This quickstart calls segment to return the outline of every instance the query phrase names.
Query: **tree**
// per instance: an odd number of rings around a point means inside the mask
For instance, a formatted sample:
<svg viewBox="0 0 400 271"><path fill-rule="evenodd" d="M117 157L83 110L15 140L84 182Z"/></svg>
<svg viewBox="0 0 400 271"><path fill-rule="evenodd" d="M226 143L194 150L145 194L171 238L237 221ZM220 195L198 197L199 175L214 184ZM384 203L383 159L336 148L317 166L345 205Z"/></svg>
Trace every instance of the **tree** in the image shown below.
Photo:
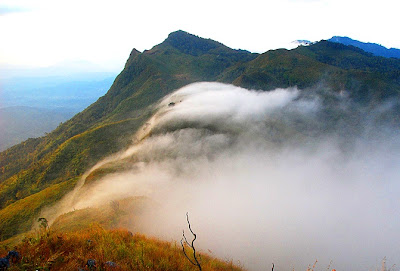
<svg viewBox="0 0 400 271"><path fill-rule="evenodd" d="M46 218L42 217L38 219L38 222L40 222L40 227L45 230L47 230L48 226L48 220Z"/></svg>

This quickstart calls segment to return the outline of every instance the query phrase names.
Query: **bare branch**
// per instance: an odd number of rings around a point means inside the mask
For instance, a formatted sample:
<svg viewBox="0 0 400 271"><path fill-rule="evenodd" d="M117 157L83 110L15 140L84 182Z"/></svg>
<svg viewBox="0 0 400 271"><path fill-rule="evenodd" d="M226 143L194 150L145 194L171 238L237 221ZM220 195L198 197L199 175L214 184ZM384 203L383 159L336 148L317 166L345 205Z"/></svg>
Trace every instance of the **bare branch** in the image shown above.
<svg viewBox="0 0 400 271"><path fill-rule="evenodd" d="M197 237L195 233L192 231L191 226L188 215L188 211L186 214L187 219L188 227L190 231L194 237L193 242L195 241Z"/></svg>
<svg viewBox="0 0 400 271"><path fill-rule="evenodd" d="M185 242L188 246L192 246L191 245L187 240L183 229L183 238Z"/></svg>
<svg viewBox="0 0 400 271"><path fill-rule="evenodd" d="M182 249L185 256L189 261L191 264L197 266L199 270L200 271L202 270L201 266L197 258L196 254L196 250L194 246L194 243L197 237L197 236L193 231L191 228L191 225L189 219L188 213L186 213L188 227L194 238L193 239L191 242L192 243L189 243L185 235L184 230L183 232L181 242ZM193 254L193 257L194 261L188 256L185 249L185 245L189 246L192 250Z"/></svg>
<svg viewBox="0 0 400 271"><path fill-rule="evenodd" d="M191 260L186 253L185 249L185 245L183 243L183 237L181 240L181 244L183 251L183 252L185 256L189 261L192 265L196 265L196 263Z"/></svg>

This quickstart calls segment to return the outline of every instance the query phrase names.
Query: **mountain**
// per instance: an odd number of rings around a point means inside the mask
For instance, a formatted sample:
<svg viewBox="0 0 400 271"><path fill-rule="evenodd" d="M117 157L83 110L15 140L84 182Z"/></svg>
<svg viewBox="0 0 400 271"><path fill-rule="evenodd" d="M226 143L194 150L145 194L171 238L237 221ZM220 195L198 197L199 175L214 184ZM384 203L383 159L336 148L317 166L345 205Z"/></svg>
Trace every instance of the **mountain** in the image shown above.
<svg viewBox="0 0 400 271"><path fill-rule="evenodd" d="M102 159L128 147L133 141L132 135L144 124L156 110L156 105L161 99L175 90L194 82L213 81L232 84L250 89L264 91L295 86L301 89L308 90L318 86L338 94L346 89L350 98L366 106L372 106L400 96L400 60L373 56L356 47L324 41L290 50L281 49L268 51L262 54L257 54L242 50L235 50L215 41L201 38L183 31L172 32L161 44L143 52L133 49L122 71L116 78L107 93L83 111L59 126L52 132L43 137L27 140L0 153L0 238L4 240L30 229L35 219L43 208L53 204L72 189L80 177L90 168Z"/></svg>
<svg viewBox="0 0 400 271"><path fill-rule="evenodd" d="M350 45L359 48L376 56L380 56L388 58L400 58L400 49L392 48L389 49L379 44L373 43L367 43L354 40L348 37L333 36L329 41L339 43L346 45Z"/></svg>

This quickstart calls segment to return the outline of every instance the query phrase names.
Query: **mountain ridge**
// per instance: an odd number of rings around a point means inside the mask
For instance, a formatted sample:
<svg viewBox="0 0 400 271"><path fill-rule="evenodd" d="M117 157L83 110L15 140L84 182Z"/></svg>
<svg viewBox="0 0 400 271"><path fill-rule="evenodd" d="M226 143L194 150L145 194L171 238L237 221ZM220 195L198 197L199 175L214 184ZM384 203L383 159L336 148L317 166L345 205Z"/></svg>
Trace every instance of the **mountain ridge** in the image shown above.
<svg viewBox="0 0 400 271"><path fill-rule="evenodd" d="M175 48L184 53L189 54L194 56L198 56L206 53L213 49L224 46L224 45L216 41L209 39L203 39L199 37L184 31L180 30L168 34L168 36L159 46L169 45Z"/></svg>
<svg viewBox="0 0 400 271"><path fill-rule="evenodd" d="M173 91L188 84L203 81L216 81L262 91L295 86L306 90L322 83L325 89L339 93L346 89L352 98L366 104L374 104L398 96L400 91L400 60L372 56L357 48L325 41L291 50L280 49L257 54L242 50L235 50L213 40L201 38L183 31L177 31L170 34L166 40L149 50L142 52L132 50L123 70L115 79L108 92L94 103L44 137L28 140L0 153L0 208L17 208L22 201L56 185L75 180L98 161L127 147L133 141L132 136L151 116L158 101ZM11 234L2 236L3 240L26 230L26 226ZM36 209L26 215L31 219L38 214ZM5 231L11 226L0 223L0 231Z"/></svg>
<svg viewBox="0 0 400 271"><path fill-rule="evenodd" d="M400 49L394 48L387 48L379 44L368 42L363 42L346 37L339 36L335 36L328 40L337 43L341 43L341 44L353 46L359 48L376 56L380 56L388 58L400 58Z"/></svg>

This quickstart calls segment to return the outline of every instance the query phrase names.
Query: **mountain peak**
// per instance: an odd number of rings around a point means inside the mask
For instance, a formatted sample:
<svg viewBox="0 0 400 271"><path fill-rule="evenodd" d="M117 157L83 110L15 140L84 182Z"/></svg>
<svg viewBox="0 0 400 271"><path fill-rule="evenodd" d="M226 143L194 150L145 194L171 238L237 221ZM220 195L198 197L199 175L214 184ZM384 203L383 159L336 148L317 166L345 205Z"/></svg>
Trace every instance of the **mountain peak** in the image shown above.
<svg viewBox="0 0 400 271"><path fill-rule="evenodd" d="M190 37L199 38L198 36L194 35L182 30L176 30L178 31L171 32L168 36L167 40L170 39L174 39L184 37Z"/></svg>
<svg viewBox="0 0 400 271"><path fill-rule="evenodd" d="M389 49L379 44L367 42L363 42L356 40L354 40L348 37L337 36L333 36L329 41L346 45L350 45L359 48L376 56L380 56L388 58L400 58L400 50L395 48L391 48Z"/></svg>
<svg viewBox="0 0 400 271"><path fill-rule="evenodd" d="M168 45L173 47L184 53L196 56L204 54L213 49L220 47L226 47L220 43L210 39L205 39L189 33L181 30L179 30L169 34L168 38L161 45Z"/></svg>

